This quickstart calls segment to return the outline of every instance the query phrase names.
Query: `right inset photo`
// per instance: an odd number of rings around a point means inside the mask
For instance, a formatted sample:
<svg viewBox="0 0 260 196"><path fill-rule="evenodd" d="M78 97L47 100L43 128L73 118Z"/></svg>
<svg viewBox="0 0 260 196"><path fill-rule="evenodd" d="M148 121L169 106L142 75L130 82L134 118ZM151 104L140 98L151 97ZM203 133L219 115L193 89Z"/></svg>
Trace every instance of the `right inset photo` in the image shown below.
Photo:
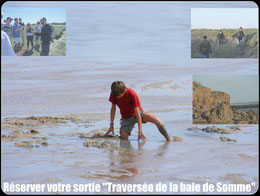
<svg viewBox="0 0 260 196"><path fill-rule="evenodd" d="M238 75L218 74L214 75L204 74L199 74L197 75L193 75L193 124L259 124L259 76L250 74L246 75Z"/></svg>
<svg viewBox="0 0 260 196"><path fill-rule="evenodd" d="M258 8L191 8L191 58L258 58L259 43L258 40Z"/></svg>

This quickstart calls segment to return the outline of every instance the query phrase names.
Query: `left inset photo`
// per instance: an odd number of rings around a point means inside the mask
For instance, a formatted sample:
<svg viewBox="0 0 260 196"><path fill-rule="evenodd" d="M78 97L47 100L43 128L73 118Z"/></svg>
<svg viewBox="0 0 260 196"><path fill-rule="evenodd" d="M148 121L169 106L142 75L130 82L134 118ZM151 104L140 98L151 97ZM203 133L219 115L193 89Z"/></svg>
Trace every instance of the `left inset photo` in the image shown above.
<svg viewBox="0 0 260 196"><path fill-rule="evenodd" d="M33 7L8 7L3 5L1 9L1 56L66 56L66 9L61 7L41 7L37 8Z"/></svg>

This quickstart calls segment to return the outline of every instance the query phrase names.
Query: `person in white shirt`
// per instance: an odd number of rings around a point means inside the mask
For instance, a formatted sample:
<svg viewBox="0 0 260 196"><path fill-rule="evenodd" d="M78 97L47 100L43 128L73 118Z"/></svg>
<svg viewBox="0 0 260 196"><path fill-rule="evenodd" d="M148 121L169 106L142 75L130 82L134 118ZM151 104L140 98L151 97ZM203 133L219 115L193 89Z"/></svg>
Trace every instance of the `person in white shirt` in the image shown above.
<svg viewBox="0 0 260 196"><path fill-rule="evenodd" d="M9 37L9 38L12 44L12 39L11 41L12 37L12 28L13 28L11 23L13 19L11 17L7 17L6 22L3 26L2 29Z"/></svg>

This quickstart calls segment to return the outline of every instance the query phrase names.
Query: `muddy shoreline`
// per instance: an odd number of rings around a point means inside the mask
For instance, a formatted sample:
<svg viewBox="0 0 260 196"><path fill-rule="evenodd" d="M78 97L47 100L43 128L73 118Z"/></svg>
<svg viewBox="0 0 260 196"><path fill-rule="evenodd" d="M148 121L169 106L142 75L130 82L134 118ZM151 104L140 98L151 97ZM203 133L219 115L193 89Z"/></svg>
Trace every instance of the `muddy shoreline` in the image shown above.
<svg viewBox="0 0 260 196"><path fill-rule="evenodd" d="M20 118L16 117L6 118L2 120L2 128L1 141L3 149L2 155L3 165L3 175L2 182L10 182L14 179L16 182L31 183L73 183L85 181L90 181L98 183L106 181L131 183L135 181L139 182L152 176L165 175L165 172L172 167L167 165L167 170L157 167L161 164L164 165L171 161L175 162L177 169L181 175L170 176L163 182L194 182L202 184L206 182L240 183L244 184L258 179L257 175L252 175L253 178L249 177L247 169L243 170L230 169L230 164L234 166L237 161L252 165L257 159L257 155L245 149L249 148L254 148L254 146L246 144L244 151L239 146L244 145L245 141L241 140L241 136L254 137L259 133L254 131L255 127L235 126L194 126L188 127L180 132L170 133L174 141L170 144L166 142L160 137L160 133L153 129L153 133L148 134L146 126L145 134L149 139L149 143L137 142L136 132L130 137L129 141L121 140L118 135L118 127L116 127L115 134L108 137L103 137L108 127L98 128L94 125L99 123L104 124L104 118L97 119L98 114L85 114L83 115L49 116L32 116ZM188 177L183 166L193 169L199 167L196 156L192 155L190 150L196 143L200 143L201 154L207 147L209 151L215 150L213 162L224 161L221 173L210 172L206 175L202 173L192 172ZM195 164L191 167L187 165L185 166L185 158L192 159ZM27 170L26 178L21 172L25 165L29 166L32 170ZM20 162L8 161L15 153ZM37 167L45 167L43 164L47 164L49 168L44 170L44 175ZM224 148L233 148L233 153L228 153ZM157 184L158 180L147 180L151 183ZM207 160L211 153L207 154L202 160ZM173 151L176 155L171 158L169 156ZM12 167L5 164L14 162ZM60 172L54 168L58 166L61 170ZM151 156L155 162L151 164ZM17 172L17 174L13 174L12 170ZM170 111L162 111L167 114ZM212 162L205 165L212 165ZM100 114L101 117L106 115ZM69 178L73 178L72 182ZM179 159L176 163L176 158Z"/></svg>

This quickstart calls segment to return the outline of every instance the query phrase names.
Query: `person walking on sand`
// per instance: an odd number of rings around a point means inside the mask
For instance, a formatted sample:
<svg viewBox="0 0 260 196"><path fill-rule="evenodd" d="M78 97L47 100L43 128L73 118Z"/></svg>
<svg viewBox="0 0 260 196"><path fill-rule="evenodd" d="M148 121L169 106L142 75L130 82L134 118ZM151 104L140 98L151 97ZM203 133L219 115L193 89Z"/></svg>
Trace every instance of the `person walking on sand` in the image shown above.
<svg viewBox="0 0 260 196"><path fill-rule="evenodd" d="M219 41L219 45L225 44L224 43L224 41L225 37L223 32L222 31L221 29L218 33L217 38Z"/></svg>
<svg viewBox="0 0 260 196"><path fill-rule="evenodd" d="M34 33L34 29L32 28L30 23L28 23L27 26L26 30L27 42L27 49L29 49L29 43L31 42L32 49L30 50L33 50L33 43Z"/></svg>
<svg viewBox="0 0 260 196"><path fill-rule="evenodd" d="M245 36L243 30L243 29L241 26L238 31L235 35L237 39L237 45L240 46L242 45L242 40Z"/></svg>
<svg viewBox="0 0 260 196"><path fill-rule="evenodd" d="M207 39L207 35L204 35L203 38L202 42L201 40L199 51L201 55L201 58L209 58L209 54L212 53L211 46L208 40Z"/></svg>
<svg viewBox="0 0 260 196"><path fill-rule="evenodd" d="M162 122L159 118L154 115L150 113L145 113L142 108L140 101L136 93L131 89L125 86L124 82L120 81L114 81L111 86L111 91L110 95L109 100L112 104L110 112L110 127L104 136L108 136L110 132L114 133L114 121L116 110L116 106L119 107L122 118L120 124L121 124L120 131L120 139L128 139L135 124L138 123L138 140L142 139L142 140L146 142L148 141L143 134L142 129L142 123L151 122L156 125L161 134L164 136L167 141L171 141L166 129Z"/></svg>
<svg viewBox="0 0 260 196"><path fill-rule="evenodd" d="M41 56L48 56L49 54L50 47L51 35L51 25L47 23L47 21L45 17L40 20L42 25L41 32L41 37L42 49Z"/></svg>
<svg viewBox="0 0 260 196"><path fill-rule="evenodd" d="M39 46L38 42L41 36L41 30L42 26L38 20L36 27L35 28L35 46L39 47L37 46Z"/></svg>
<svg viewBox="0 0 260 196"><path fill-rule="evenodd" d="M22 43L21 35L21 31L23 31L21 26L18 23L18 18L16 18L14 19L15 23L13 26L13 31L14 45L15 43L14 47L14 51L15 53L19 52L20 48L20 44Z"/></svg>

